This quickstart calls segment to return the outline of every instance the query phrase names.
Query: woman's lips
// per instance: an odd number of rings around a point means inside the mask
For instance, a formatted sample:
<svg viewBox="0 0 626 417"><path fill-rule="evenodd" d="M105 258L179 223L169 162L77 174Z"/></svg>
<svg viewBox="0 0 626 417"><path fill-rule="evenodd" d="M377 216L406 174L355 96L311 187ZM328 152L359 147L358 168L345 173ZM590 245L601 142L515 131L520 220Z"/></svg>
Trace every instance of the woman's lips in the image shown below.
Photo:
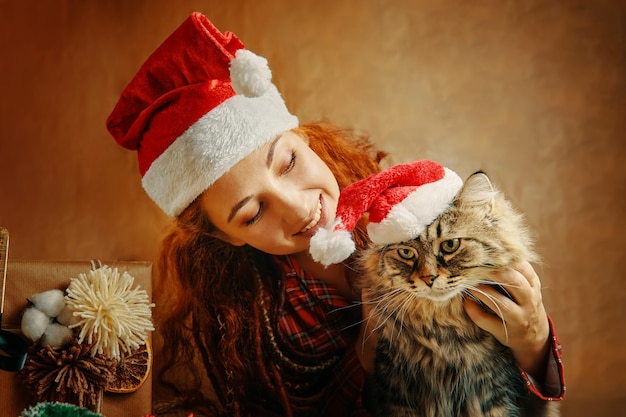
<svg viewBox="0 0 626 417"><path fill-rule="evenodd" d="M322 205L321 200L318 200L317 208L313 218L301 231L300 229L300 233L304 233L311 229L317 225L321 217L322 211Z"/></svg>

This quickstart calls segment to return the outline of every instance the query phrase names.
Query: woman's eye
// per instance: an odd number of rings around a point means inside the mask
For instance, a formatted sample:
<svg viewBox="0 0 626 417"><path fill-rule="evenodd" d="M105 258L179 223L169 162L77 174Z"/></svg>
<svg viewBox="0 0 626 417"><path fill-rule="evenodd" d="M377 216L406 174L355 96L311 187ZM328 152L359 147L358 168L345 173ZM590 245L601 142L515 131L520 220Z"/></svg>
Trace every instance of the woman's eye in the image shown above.
<svg viewBox="0 0 626 417"><path fill-rule="evenodd" d="M447 254L450 254L454 252L459 249L460 243L460 239L456 238L455 239L451 239L444 241L441 245L441 251Z"/></svg>
<svg viewBox="0 0 626 417"><path fill-rule="evenodd" d="M415 254L413 250L406 248L399 248L397 251L398 255L402 258L408 260L413 259L415 256Z"/></svg>
<svg viewBox="0 0 626 417"><path fill-rule="evenodd" d="M256 223L260 218L263 212L263 203L260 203L259 208L256 214L250 219L246 221L245 220L245 225L248 226L250 226Z"/></svg>
<svg viewBox="0 0 626 417"><path fill-rule="evenodd" d="M289 161L286 167L282 170L281 175L285 174L291 171L295 165L296 157L296 156L295 152L291 152L291 156Z"/></svg>

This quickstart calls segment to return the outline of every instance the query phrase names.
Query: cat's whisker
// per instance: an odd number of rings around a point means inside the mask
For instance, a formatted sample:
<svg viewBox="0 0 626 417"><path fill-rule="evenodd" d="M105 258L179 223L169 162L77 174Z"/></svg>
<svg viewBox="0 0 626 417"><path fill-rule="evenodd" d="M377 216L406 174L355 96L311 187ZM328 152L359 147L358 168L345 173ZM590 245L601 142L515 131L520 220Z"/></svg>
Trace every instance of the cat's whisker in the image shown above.
<svg viewBox="0 0 626 417"><path fill-rule="evenodd" d="M497 304L499 308L501 308L505 310L510 311L510 307L506 304L500 303L498 301L495 297L491 296L478 288L477 285L482 284L491 285L489 286L501 285L492 281L480 281L475 285L465 285L463 289L463 293L471 296L478 301L481 301L473 295L470 291L475 291L485 295L493 304ZM506 296L512 300L512 296L507 292ZM503 288L504 292L506 290Z"/></svg>
<svg viewBox="0 0 626 417"><path fill-rule="evenodd" d="M350 329L356 326L358 326L364 323L367 319L362 319L355 322L340 329L340 331L345 331Z"/></svg>
<svg viewBox="0 0 626 417"><path fill-rule="evenodd" d="M349 270L355 272L359 272L358 263L359 262L354 260L350 262L343 262L343 265ZM353 265L357 265L356 267Z"/></svg>
<svg viewBox="0 0 626 417"><path fill-rule="evenodd" d="M503 325L505 336L505 344L508 344L508 330L505 319L504 319L502 310L499 304L495 298L489 294L479 289L474 287L472 290L484 295L485 297L491 301L495 308L496 308L498 317L500 318Z"/></svg>
<svg viewBox="0 0 626 417"><path fill-rule="evenodd" d="M399 325L394 326L398 333L398 338L400 335L404 326L404 322L405 318L409 312L406 306L410 301L410 296L403 299L400 305L397 306L395 310L390 313L390 316L395 316L394 321L395 319L396 325L399 321ZM393 340L393 335L391 335L390 340Z"/></svg>
<svg viewBox="0 0 626 417"><path fill-rule="evenodd" d="M498 313L502 313L502 309L510 311L510 307L506 305L499 302L498 299L482 290L475 286L471 285L466 287L465 292L469 292L474 291L484 295L489 301L491 301L498 310Z"/></svg>
<svg viewBox="0 0 626 417"><path fill-rule="evenodd" d="M512 288L518 288L516 289L522 288L522 286L513 284L511 283L506 283L494 281L492 280L484 279L479 281L480 284L495 285L503 287Z"/></svg>
<svg viewBox="0 0 626 417"><path fill-rule="evenodd" d="M394 296L404 291L401 289L396 289L388 293L375 298L377 301L374 306L374 312L378 318L377 324L373 331L376 331L383 327L388 320L393 319L394 315L398 313L398 308L394 308L396 303L393 303Z"/></svg>
<svg viewBox="0 0 626 417"><path fill-rule="evenodd" d="M520 285L515 285L511 283L496 282L492 281L491 282L492 284L496 284L504 287L515 288L522 288L522 286Z"/></svg>
<svg viewBox="0 0 626 417"><path fill-rule="evenodd" d="M338 307L333 309L329 311L329 314L332 314L343 311L344 310L351 309L356 307L360 307L364 303L360 301L357 301L350 304L342 307Z"/></svg>
<svg viewBox="0 0 626 417"><path fill-rule="evenodd" d="M374 335L374 331L373 331L368 334L366 334L362 341L361 346L362 351L364 351L366 342ZM362 320L361 319L361 323L367 322L366 326L369 328L369 324L371 319L372 319L372 316L368 316L366 319Z"/></svg>

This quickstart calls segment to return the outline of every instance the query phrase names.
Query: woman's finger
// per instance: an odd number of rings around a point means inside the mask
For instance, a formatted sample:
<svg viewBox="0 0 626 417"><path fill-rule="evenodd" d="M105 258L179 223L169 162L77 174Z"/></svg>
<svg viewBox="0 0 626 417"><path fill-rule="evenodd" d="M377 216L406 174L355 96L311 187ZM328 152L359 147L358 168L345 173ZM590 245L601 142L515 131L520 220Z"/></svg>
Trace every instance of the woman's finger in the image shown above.
<svg viewBox="0 0 626 417"><path fill-rule="evenodd" d="M514 268L507 268L494 272L495 276L494 281L501 284L504 289L510 294L517 304L523 305L533 300L536 296L535 292L540 291L540 285L539 278L530 264L526 262Z"/></svg>
<svg viewBox="0 0 626 417"><path fill-rule="evenodd" d="M470 318L477 326L491 334L502 343L506 345L507 339L507 331L503 319L488 312L476 301L468 298L464 302L464 307L466 312Z"/></svg>
<svg viewBox="0 0 626 417"><path fill-rule="evenodd" d="M532 266L529 262L524 262L514 267L514 269L521 273L522 275L527 281L532 288L541 289L541 283L540 279L538 275Z"/></svg>
<svg viewBox="0 0 626 417"><path fill-rule="evenodd" d="M507 311L509 311L517 305L514 296L509 293L510 297L492 285L483 284L470 291L474 297L500 317ZM508 288L506 288L507 294L508 292Z"/></svg>

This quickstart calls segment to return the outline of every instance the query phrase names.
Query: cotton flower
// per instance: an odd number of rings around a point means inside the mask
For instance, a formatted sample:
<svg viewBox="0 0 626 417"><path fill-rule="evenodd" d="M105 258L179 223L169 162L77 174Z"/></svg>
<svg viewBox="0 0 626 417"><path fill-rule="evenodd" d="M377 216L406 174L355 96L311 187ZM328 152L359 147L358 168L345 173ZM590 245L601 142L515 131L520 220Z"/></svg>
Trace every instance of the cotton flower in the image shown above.
<svg viewBox="0 0 626 417"><path fill-rule="evenodd" d="M65 307L64 292L58 289L54 289L32 295L30 300L36 308L50 317L57 317Z"/></svg>
<svg viewBox="0 0 626 417"><path fill-rule="evenodd" d="M120 274L116 268L111 269L107 265L86 274L79 274L78 278L72 278L66 292L66 300L68 307L74 311L73 315L79 319L68 327L79 327L78 344L86 340L88 344L94 344L91 353L92 357L101 354L114 359L119 359L122 353L129 353L145 343L149 332L154 330L151 318L151 308L155 305L150 303L148 294L138 286L132 289L134 278L126 272Z"/></svg>
<svg viewBox="0 0 626 417"><path fill-rule="evenodd" d="M74 324L78 321L78 318L74 316L74 312L70 307L66 305L66 306L56 318L56 321L61 324L67 326Z"/></svg>
<svg viewBox="0 0 626 417"><path fill-rule="evenodd" d="M73 334L72 330L66 326L62 324L58 323L52 323L48 325L40 340L40 343L45 346L47 345L53 348L63 346L69 342Z"/></svg>
<svg viewBox="0 0 626 417"><path fill-rule="evenodd" d="M41 338L51 321L51 318L43 312L34 307L29 307L24 312L22 317L21 326L22 333L29 339L34 342L36 342Z"/></svg>
<svg viewBox="0 0 626 417"><path fill-rule="evenodd" d="M71 311L67 308L65 298L65 292L55 289L31 295L29 299L30 303L28 308L24 311L21 323L22 333L29 339L34 342L38 342L43 346L48 345L54 348L67 344L73 332L67 325L71 319Z"/></svg>

